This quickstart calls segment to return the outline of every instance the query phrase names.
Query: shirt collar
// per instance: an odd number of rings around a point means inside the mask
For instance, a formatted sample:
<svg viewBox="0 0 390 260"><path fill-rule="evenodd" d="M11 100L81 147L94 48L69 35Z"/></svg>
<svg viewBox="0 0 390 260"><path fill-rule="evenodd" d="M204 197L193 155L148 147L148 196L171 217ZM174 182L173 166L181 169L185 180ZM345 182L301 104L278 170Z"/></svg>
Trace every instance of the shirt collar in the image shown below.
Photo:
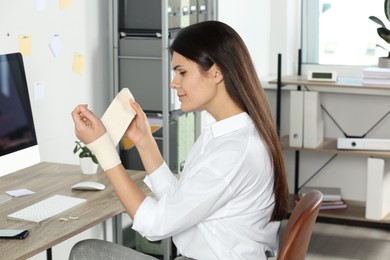
<svg viewBox="0 0 390 260"><path fill-rule="evenodd" d="M245 111L241 113L233 116L219 121L217 121L211 124L211 129L213 136L213 137L217 137L234 132L249 125L253 123L251 118L250 117Z"/></svg>

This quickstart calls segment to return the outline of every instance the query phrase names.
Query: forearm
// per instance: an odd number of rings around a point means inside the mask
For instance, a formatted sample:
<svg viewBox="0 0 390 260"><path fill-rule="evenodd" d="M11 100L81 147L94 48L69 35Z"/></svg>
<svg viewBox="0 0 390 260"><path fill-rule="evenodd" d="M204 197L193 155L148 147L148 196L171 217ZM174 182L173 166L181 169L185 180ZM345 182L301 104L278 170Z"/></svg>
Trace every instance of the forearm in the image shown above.
<svg viewBox="0 0 390 260"><path fill-rule="evenodd" d="M146 138L137 144L136 146L144 167L147 174L149 174L153 172L158 168L161 166L164 161L164 160L158 147L157 143L153 137L154 136L149 136L151 137Z"/></svg>
<svg viewBox="0 0 390 260"><path fill-rule="evenodd" d="M141 204L145 198L145 194L141 190L136 184L129 176L126 172L122 164L120 164L110 169L106 172L118 196L129 215L133 219L136 212Z"/></svg>

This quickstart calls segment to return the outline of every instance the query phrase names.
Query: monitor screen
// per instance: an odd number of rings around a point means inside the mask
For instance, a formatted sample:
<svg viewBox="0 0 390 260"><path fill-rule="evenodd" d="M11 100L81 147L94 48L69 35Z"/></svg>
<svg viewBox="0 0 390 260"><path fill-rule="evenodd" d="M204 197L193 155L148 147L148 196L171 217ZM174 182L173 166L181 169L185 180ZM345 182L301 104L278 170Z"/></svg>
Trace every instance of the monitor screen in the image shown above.
<svg viewBox="0 0 390 260"><path fill-rule="evenodd" d="M0 55L0 176L12 171L20 169L22 167L31 165L36 163L36 149L39 152L35 130L32 113L28 90L23 61L22 57L20 53L14 53L10 54ZM33 148L34 155L25 154L18 158L18 152L24 151L25 152ZM28 157L33 155L33 159Z"/></svg>

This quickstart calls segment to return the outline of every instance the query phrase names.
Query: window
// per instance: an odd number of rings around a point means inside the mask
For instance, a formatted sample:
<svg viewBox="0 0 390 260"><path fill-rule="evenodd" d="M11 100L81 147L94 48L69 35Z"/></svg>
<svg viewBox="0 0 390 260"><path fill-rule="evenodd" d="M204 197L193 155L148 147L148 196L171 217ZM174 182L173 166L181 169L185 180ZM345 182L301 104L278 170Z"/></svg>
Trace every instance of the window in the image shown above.
<svg viewBox="0 0 390 260"><path fill-rule="evenodd" d="M381 26L369 19L369 16L376 16L390 29L390 23L385 16L384 5L384 0L302 0L302 59L303 63L326 65L376 66L378 62L378 57L388 56L390 49L390 44L386 43L377 33L377 29Z"/></svg>

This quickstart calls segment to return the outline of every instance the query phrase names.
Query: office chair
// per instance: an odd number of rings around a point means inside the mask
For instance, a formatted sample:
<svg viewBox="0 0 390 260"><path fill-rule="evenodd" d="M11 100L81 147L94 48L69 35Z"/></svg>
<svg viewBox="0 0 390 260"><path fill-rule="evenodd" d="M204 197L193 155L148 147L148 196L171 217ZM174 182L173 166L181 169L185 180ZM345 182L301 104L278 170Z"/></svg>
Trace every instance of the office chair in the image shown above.
<svg viewBox="0 0 390 260"><path fill-rule="evenodd" d="M315 221L318 215L322 201L323 194L316 190L308 192L304 197L302 197L293 210L285 228L282 242L280 247L280 251L277 257L278 260L304 260L307 252Z"/></svg>

